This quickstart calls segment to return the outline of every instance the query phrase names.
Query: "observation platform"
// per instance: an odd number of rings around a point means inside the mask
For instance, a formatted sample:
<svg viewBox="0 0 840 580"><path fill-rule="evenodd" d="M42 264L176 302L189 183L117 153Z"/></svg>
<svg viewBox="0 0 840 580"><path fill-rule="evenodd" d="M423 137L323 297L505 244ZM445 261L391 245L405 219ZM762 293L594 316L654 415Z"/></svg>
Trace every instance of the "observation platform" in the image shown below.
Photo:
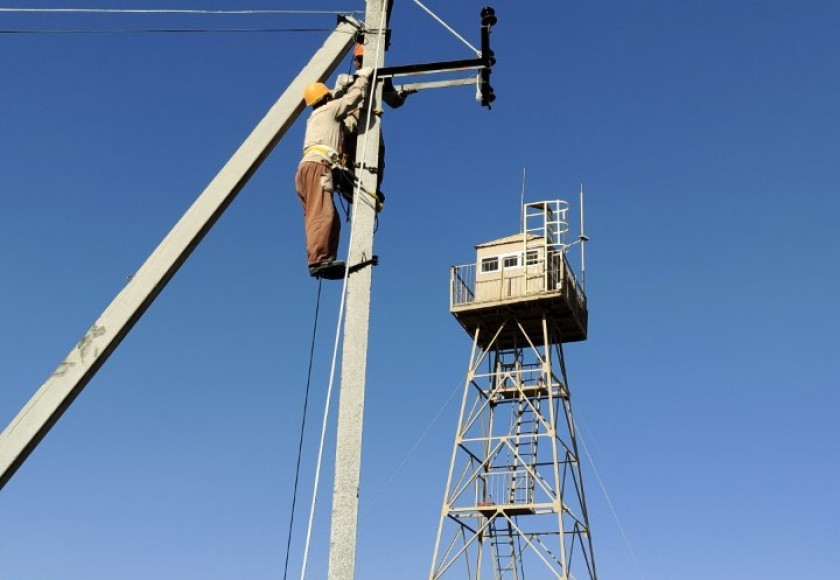
<svg viewBox="0 0 840 580"><path fill-rule="evenodd" d="M548 340L551 344L583 341L587 339L588 317L586 297L563 253L539 255L534 249L534 255L525 253L479 257L479 263L452 267L450 273L450 311L472 338L479 329L478 346L486 349L501 326L505 325L493 347L504 349L528 346L517 321L534 345L545 345L543 321L545 315L549 335ZM504 240L499 240L494 245L504 248ZM511 236L517 240L521 245L522 236Z"/></svg>

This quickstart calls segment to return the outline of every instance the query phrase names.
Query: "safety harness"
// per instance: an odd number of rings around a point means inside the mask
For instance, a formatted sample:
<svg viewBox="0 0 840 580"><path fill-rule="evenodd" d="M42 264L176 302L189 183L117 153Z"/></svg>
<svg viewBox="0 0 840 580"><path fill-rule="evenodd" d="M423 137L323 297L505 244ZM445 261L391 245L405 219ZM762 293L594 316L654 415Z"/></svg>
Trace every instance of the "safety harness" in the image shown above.
<svg viewBox="0 0 840 580"><path fill-rule="evenodd" d="M334 148L321 144L317 144L304 148L304 157L310 154L316 154L320 156L329 163L331 169L334 173L334 185L341 183L348 183L359 188L360 191L370 197L375 206L377 213L383 209L384 203L384 196L372 193L361 185L357 176L342 163L342 157ZM343 191L347 188L337 190L349 203L353 203L353 196L352 192ZM340 175L335 176L336 172Z"/></svg>

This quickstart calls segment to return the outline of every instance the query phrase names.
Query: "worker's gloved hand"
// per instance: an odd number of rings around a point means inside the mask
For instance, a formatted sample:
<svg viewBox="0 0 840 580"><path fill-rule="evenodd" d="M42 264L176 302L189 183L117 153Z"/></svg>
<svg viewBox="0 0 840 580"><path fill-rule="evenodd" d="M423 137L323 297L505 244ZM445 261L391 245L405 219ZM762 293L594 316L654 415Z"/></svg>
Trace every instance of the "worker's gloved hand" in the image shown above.
<svg viewBox="0 0 840 580"><path fill-rule="evenodd" d="M373 73L373 67L364 67L359 69L358 68L357 75L364 78L370 78L370 77Z"/></svg>
<svg viewBox="0 0 840 580"><path fill-rule="evenodd" d="M353 80L352 76L345 74L339 74L337 77L335 87L333 92L336 93L342 94L347 91L352 84Z"/></svg>

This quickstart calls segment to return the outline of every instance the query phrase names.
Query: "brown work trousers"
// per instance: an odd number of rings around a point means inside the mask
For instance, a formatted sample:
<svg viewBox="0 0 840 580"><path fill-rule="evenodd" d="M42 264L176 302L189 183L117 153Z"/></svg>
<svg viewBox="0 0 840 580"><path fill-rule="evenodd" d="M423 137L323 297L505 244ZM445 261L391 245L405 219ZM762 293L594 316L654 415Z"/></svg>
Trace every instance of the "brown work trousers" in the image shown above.
<svg viewBox="0 0 840 580"><path fill-rule="evenodd" d="M311 266L319 264L324 260L330 258L334 259L337 254L340 229L340 220L332 198L333 186L330 166L327 162L305 161L299 165L295 178L296 191L303 207L308 263Z"/></svg>

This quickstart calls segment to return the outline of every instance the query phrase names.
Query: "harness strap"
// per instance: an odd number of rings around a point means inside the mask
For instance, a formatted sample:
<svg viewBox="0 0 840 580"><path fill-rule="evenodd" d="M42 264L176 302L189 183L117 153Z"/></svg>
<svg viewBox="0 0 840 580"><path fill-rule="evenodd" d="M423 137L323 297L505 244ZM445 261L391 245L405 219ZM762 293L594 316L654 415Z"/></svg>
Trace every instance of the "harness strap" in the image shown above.
<svg viewBox="0 0 840 580"><path fill-rule="evenodd" d="M304 149L304 156L314 153L321 155L328 159L333 164L339 163L340 155L336 150L326 145L319 145L310 146Z"/></svg>

